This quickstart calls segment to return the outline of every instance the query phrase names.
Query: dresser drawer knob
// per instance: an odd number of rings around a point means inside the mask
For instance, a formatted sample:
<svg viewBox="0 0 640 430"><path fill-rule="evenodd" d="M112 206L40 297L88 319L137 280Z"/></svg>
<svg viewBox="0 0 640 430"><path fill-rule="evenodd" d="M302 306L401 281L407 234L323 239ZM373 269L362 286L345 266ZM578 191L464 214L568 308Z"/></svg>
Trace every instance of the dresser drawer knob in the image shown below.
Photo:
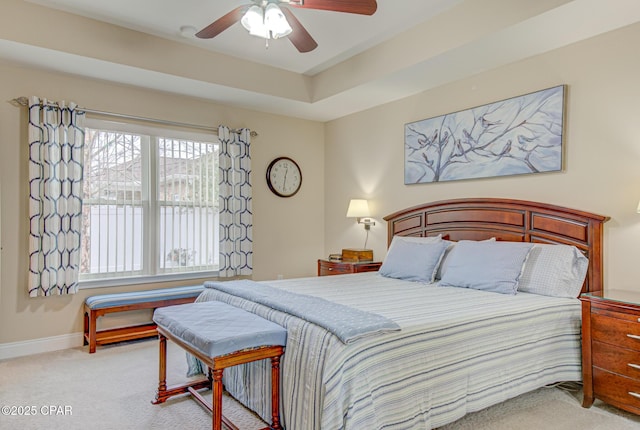
<svg viewBox="0 0 640 430"><path fill-rule="evenodd" d="M636 340L640 340L640 336L639 335L627 334L628 337Z"/></svg>
<svg viewBox="0 0 640 430"><path fill-rule="evenodd" d="M632 392L628 392L628 394L636 398L640 399L640 394L638 393Z"/></svg>
<svg viewBox="0 0 640 430"><path fill-rule="evenodd" d="M640 365L631 363L628 363L628 366L638 370L640 370Z"/></svg>

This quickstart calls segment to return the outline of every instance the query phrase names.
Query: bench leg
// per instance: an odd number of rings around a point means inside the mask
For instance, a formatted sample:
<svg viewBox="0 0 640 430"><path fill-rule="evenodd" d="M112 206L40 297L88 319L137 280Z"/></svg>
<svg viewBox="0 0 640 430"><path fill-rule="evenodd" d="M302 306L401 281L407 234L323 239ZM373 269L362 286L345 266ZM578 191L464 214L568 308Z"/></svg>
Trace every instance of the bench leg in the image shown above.
<svg viewBox="0 0 640 430"><path fill-rule="evenodd" d="M283 430L280 423L279 408L279 395L280 397L279 389L280 385L279 380L279 373L280 356L271 358L271 366L272 370L271 374L272 378L271 385L272 383L272 397L271 401L272 407L272 421L271 430Z"/></svg>
<svg viewBox="0 0 640 430"><path fill-rule="evenodd" d="M151 403L157 404L160 403L164 403L168 397L167 394L166 376L167 342L167 338L163 335L159 333L159 381L158 388L155 401Z"/></svg>
<svg viewBox="0 0 640 430"><path fill-rule="evenodd" d="M222 430L222 403L223 385L222 383L223 369L219 369L213 371L212 415L212 430Z"/></svg>
<svg viewBox="0 0 640 430"><path fill-rule="evenodd" d="M96 353L97 333L97 318L95 310L90 310L85 312L85 322L84 320L85 339L84 344L87 344L87 338L88 336L89 353Z"/></svg>
<svg viewBox="0 0 640 430"><path fill-rule="evenodd" d="M86 309L84 312L84 328L83 345L88 345L89 324L89 319L88 312Z"/></svg>
<svg viewBox="0 0 640 430"><path fill-rule="evenodd" d="M167 337L159 333L159 380L158 387L155 399L150 403L155 404L165 403L171 397L191 392L197 394L197 390L206 389L211 389L211 381L207 378L200 380L195 380L183 385L179 385L168 387L167 384Z"/></svg>

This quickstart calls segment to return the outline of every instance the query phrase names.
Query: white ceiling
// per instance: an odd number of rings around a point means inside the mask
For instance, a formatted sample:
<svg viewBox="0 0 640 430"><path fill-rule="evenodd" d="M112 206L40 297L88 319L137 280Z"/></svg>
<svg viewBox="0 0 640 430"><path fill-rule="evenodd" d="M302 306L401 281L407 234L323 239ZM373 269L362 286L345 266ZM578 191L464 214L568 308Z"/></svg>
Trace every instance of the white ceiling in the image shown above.
<svg viewBox="0 0 640 430"><path fill-rule="evenodd" d="M192 36L187 38L181 34L181 27L189 27L193 30L200 30L228 12L243 4L251 4L250 0L28 0L35 3L114 24L120 26L189 44L252 61L299 73L312 75L390 38L407 29L432 18L444 10L458 4L463 0L378 0L378 8L374 16L368 16L289 7L319 45L314 51L301 55L287 39L271 40L267 50L264 39L250 36L241 24L237 23L213 39L203 40Z"/></svg>
<svg viewBox="0 0 640 430"><path fill-rule="evenodd" d="M253 64L252 68L271 66L268 71L279 70L285 85L291 74L303 75L309 93L302 96L274 90L275 85L257 85L253 82L233 86L221 80L198 78L170 70L159 70L49 47L26 37L0 37L0 59L139 86L178 93L251 109L322 121L330 120L398 99L497 67L542 53L640 21L640 0L463 0L378 0L378 10L371 16L292 8L293 12L318 43L318 48L310 53L299 53L287 39L271 41L267 50L263 40L251 36L237 23L214 39L202 40L181 34L181 28L187 26L198 31L247 0L23 0L27 2L60 10L198 48L199 52L210 52L240 58L244 67Z"/></svg>

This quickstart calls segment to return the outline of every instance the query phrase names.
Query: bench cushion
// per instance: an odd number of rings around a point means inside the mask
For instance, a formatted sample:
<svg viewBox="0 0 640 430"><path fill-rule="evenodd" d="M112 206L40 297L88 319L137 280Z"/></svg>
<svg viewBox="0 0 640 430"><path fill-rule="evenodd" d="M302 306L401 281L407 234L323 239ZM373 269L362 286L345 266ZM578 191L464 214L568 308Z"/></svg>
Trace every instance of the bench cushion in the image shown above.
<svg viewBox="0 0 640 430"><path fill-rule="evenodd" d="M279 325L247 311L218 301L211 301L158 308L154 313L153 320L161 328L167 331L207 357L212 358L255 347L264 346L285 345L287 336L286 329Z"/></svg>
<svg viewBox="0 0 640 430"><path fill-rule="evenodd" d="M204 289L203 285L189 286L150 290L120 293L108 294L92 296L86 298L85 303L90 309L99 309L116 306L129 305L133 304L174 299L197 297Z"/></svg>

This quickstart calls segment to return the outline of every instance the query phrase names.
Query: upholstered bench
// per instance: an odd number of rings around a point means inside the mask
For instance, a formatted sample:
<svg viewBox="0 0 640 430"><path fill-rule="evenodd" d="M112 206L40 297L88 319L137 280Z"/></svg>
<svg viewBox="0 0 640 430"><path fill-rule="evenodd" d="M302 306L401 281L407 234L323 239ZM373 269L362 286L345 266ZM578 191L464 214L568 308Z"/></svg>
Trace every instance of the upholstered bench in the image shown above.
<svg viewBox="0 0 640 430"><path fill-rule="evenodd" d="M287 335L285 328L254 314L221 302L212 301L160 308L155 311L153 319L157 326L159 337L159 384L154 404L164 403L170 397L188 392L200 403L212 412L212 430L222 430L222 421L231 429L237 428L222 413L222 396L223 392L222 377L224 368L269 358L271 362L271 398L272 420L271 426L262 430L281 430L279 410L279 368L280 358L283 353ZM175 343L199 359L208 366L208 378L191 382L185 385L167 388L166 379L167 362L166 358L167 338ZM210 405L197 390L210 388L213 392Z"/></svg>
<svg viewBox="0 0 640 430"><path fill-rule="evenodd" d="M84 345L89 345L89 353L95 353L97 345L103 345L111 343L157 336L156 325L152 323L106 330L97 331L97 321L98 317L111 313L147 309L154 309L167 306L192 303L204 289L204 285L197 285L131 292L97 295L86 298L84 306Z"/></svg>

